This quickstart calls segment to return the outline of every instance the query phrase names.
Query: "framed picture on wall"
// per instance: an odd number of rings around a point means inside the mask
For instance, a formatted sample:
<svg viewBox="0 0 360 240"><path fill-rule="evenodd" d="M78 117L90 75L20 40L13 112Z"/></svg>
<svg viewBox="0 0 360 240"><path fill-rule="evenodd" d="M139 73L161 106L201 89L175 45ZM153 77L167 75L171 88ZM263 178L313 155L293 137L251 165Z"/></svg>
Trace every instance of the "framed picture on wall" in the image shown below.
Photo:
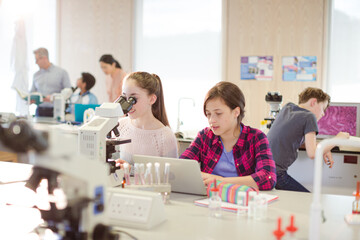
<svg viewBox="0 0 360 240"><path fill-rule="evenodd" d="M285 56L287 57L282 57L282 71L283 81L316 81L317 69L317 57L315 56Z"/></svg>
<svg viewBox="0 0 360 240"><path fill-rule="evenodd" d="M273 56L243 56L245 57L241 57L241 68L240 66L241 72L241 80L272 80L273 76Z"/></svg>

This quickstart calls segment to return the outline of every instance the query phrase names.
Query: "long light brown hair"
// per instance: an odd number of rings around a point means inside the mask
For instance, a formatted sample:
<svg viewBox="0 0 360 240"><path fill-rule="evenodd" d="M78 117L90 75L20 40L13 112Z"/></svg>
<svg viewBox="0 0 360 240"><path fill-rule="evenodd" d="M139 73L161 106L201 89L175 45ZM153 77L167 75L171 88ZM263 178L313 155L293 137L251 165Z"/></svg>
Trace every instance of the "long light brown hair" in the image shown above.
<svg viewBox="0 0 360 240"><path fill-rule="evenodd" d="M152 74L145 72L134 72L129 74L129 75L125 78L134 80L139 87L143 89L148 90L147 91L149 95L154 94L155 94L157 98L155 103L152 106L152 112L155 118L159 120L161 122L166 126L170 126L168 120L165 107L164 101L164 97L162 85L160 78L156 74Z"/></svg>

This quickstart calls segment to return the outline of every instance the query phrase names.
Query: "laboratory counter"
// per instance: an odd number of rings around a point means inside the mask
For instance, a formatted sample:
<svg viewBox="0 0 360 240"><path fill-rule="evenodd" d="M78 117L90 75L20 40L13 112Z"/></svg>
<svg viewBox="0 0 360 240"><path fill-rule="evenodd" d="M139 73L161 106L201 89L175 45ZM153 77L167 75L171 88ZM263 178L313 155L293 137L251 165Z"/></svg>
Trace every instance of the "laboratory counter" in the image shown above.
<svg viewBox="0 0 360 240"><path fill-rule="evenodd" d="M165 212L167 220L159 225L147 230L145 230L116 226L115 229L127 232L134 236L139 240L186 239L197 239L201 240L220 239L276 239L272 234L277 227L277 221L278 217L282 217L282 229L289 225L291 215L295 215L295 224L298 229L296 233L296 239L308 239L310 212L310 208L312 200L312 193L306 193L274 190L265 192L280 197L268 205L267 219L257 221L243 216L238 216L233 212L222 211L222 218L212 218L208 216L209 212L208 208L195 205L193 201L204 198L203 196L175 193L171 193L169 203L165 205ZM345 222L344 218L346 214L350 214L352 209L353 196L332 195L324 194L322 197L322 204L326 221L322 225L320 239L339 239L360 240L360 225L350 225ZM26 220L25 212L25 208L20 208L21 214L12 212L10 208L4 204L0 204L0 239L10 233L19 233L21 229L25 230L35 227L37 223ZM32 167L31 165L15 163L0 163L0 182L7 182L27 179ZM16 196L16 188L9 189L10 185L3 185L0 190L10 190L10 194ZM4 203L10 198L9 194L1 194L0 203ZM131 238L124 234L120 234L122 240ZM12 239L24 239L26 238L14 238ZM36 209L28 209L32 211ZM24 228L28 224L28 228Z"/></svg>
<svg viewBox="0 0 360 240"><path fill-rule="evenodd" d="M195 206L194 201L201 198L200 196L172 193L170 203L165 206L167 217L167 221L156 227L150 230L142 230L126 228L118 228L131 234L140 240L145 239L154 239L158 240L167 239L204 239L208 240L213 239L276 239L273 235L273 231L276 230L278 217L282 217L282 230L290 224L290 217L293 213L295 217L295 224L298 229L295 235L297 240L304 239L308 239L310 208L312 200L312 193L307 193L274 190L266 193L270 193L279 196L278 200L268 204L267 219L258 221L249 219L245 216L239 216L235 213L222 211L222 218L210 218L206 207ZM360 240L360 225L348 225L344 219L345 215L351 213L352 203L355 197L332 195L322 195L322 202L326 221L322 226L320 239L343 239ZM132 239L122 233L121 239Z"/></svg>

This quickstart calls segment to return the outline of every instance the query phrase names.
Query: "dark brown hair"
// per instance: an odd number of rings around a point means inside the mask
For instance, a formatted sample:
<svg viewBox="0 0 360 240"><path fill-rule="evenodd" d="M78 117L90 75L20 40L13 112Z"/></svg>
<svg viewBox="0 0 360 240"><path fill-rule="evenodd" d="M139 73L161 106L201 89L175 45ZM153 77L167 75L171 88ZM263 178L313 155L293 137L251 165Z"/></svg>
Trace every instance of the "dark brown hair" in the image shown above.
<svg viewBox="0 0 360 240"><path fill-rule="evenodd" d="M104 62L104 63L112 65L114 63L115 63L115 67L121 69L122 69L122 68L119 62L114 58L113 57L112 55L108 54L104 54L104 56L103 54L99 60L99 62Z"/></svg>
<svg viewBox="0 0 360 240"><path fill-rule="evenodd" d="M330 100L330 96L319 88L316 88L308 87L299 94L299 104L306 103L309 99L314 98L316 98L319 103L322 102L328 102L328 104L326 108L329 106Z"/></svg>
<svg viewBox="0 0 360 240"><path fill-rule="evenodd" d="M213 99L218 98L222 99L228 107L232 110L239 106L240 110L240 113L237 119L238 124L240 124L245 115L245 99L244 95L238 86L230 82L223 81L218 83L215 86L210 89L206 95L203 107L204 113L206 116L206 105L208 101Z"/></svg>
<svg viewBox="0 0 360 240"><path fill-rule="evenodd" d="M131 79L135 81L139 87L143 88L143 89L147 90L149 95L154 94L155 94L157 98L155 103L152 106L152 112L155 118L156 118L160 121L166 126L170 126L168 120L165 107L164 100L162 84L160 78L156 74L152 74L145 72L133 72L126 77L127 79Z"/></svg>
<svg viewBox="0 0 360 240"><path fill-rule="evenodd" d="M89 90L95 85L96 81L93 75L89 73L85 72L83 72L82 74L81 72L82 78L82 82L85 82L86 84L86 88L87 92Z"/></svg>

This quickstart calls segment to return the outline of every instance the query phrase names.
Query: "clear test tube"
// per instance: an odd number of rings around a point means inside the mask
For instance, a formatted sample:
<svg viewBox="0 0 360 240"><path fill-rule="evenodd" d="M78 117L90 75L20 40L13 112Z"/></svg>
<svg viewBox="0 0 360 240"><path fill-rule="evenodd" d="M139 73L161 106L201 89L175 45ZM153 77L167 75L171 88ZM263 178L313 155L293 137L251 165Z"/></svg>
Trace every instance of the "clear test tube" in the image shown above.
<svg viewBox="0 0 360 240"><path fill-rule="evenodd" d="M152 163L147 163L146 166L145 176L145 180L146 184L151 185L153 184L152 166Z"/></svg>
<svg viewBox="0 0 360 240"><path fill-rule="evenodd" d="M135 185L140 185L140 181L139 170L139 163L134 163L134 181Z"/></svg>
<svg viewBox="0 0 360 240"><path fill-rule="evenodd" d="M170 167L170 163L165 163L164 174L164 184L168 184L169 183Z"/></svg>
<svg viewBox="0 0 360 240"><path fill-rule="evenodd" d="M160 164L159 162L155 162L154 164L155 172L155 184L159 185L161 184L160 175Z"/></svg>
<svg viewBox="0 0 360 240"><path fill-rule="evenodd" d="M127 185L131 185L130 178L129 164L128 163L124 163L123 165L124 169L124 175L126 182Z"/></svg>
<svg viewBox="0 0 360 240"><path fill-rule="evenodd" d="M267 200L265 196L261 194L259 194L255 196L254 200L255 204L254 211L254 219L257 220L262 220L267 218Z"/></svg>
<svg viewBox="0 0 360 240"><path fill-rule="evenodd" d="M255 197L257 194L257 192L255 191L251 191L249 192L248 193L248 218L253 218L254 216L256 204L255 203Z"/></svg>
<svg viewBox="0 0 360 240"><path fill-rule="evenodd" d="M246 214L246 192L239 191L237 194L237 216L242 216Z"/></svg>
<svg viewBox="0 0 360 240"><path fill-rule="evenodd" d="M145 185L145 175L144 177L145 170L145 166L142 162L139 166L139 170L140 170L139 172L141 185Z"/></svg>

